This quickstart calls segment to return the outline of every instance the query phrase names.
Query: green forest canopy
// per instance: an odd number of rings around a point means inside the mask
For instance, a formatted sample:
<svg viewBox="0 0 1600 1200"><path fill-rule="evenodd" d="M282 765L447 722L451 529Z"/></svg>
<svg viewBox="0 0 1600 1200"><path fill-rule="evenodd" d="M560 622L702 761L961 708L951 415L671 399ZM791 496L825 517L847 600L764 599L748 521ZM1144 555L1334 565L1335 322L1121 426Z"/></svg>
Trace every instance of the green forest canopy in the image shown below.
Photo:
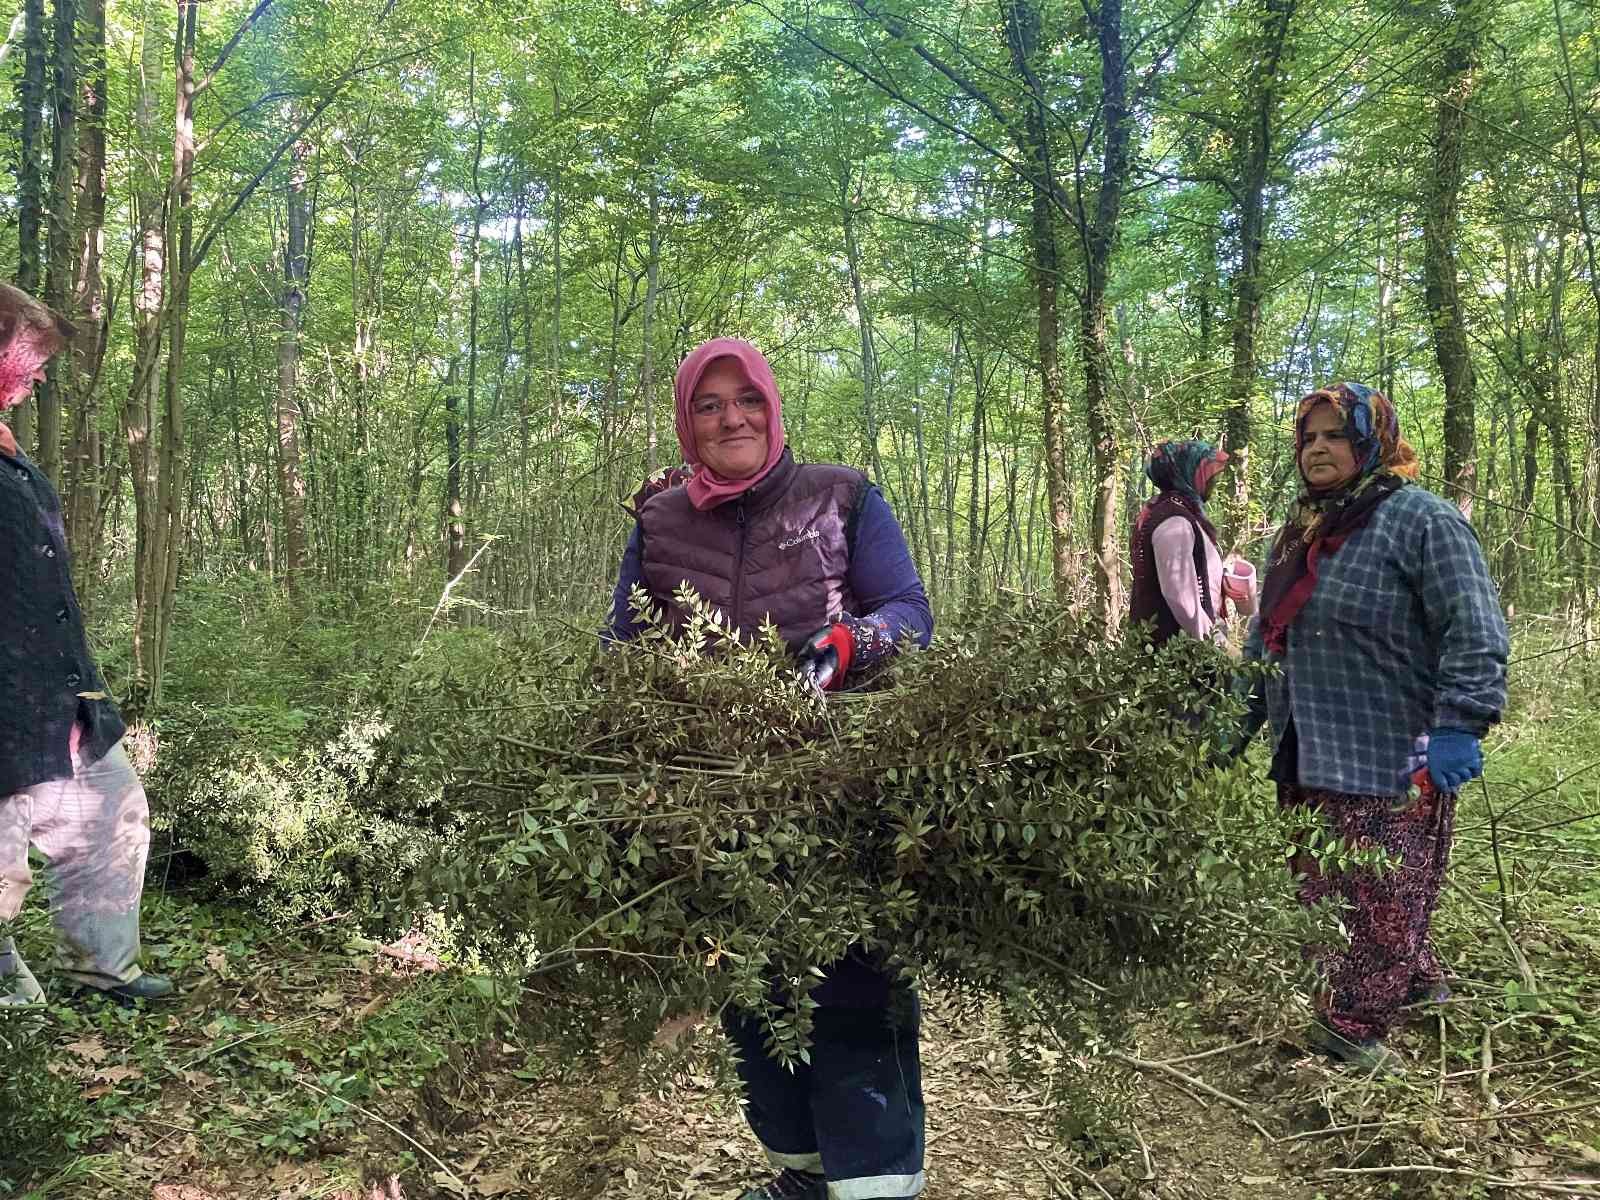
<svg viewBox="0 0 1600 1200"><path fill-rule="evenodd" d="M158 701L174 594L184 580L268 571L297 594L440 587L472 565L458 592L491 611L594 611L606 594L627 517L618 506L645 471L677 460L670 408L673 365L699 339L737 333L768 349L785 392L787 427L802 456L864 465L886 489L938 605L1010 585L1101 599L1115 620L1123 543L1145 448L1165 436L1207 435L1243 457L1224 520L1227 540L1255 554L1294 486L1286 413L1301 392L1331 377L1362 378L1393 394L1432 485L1469 507L1509 600L1537 607L1591 600L1600 574L1600 304L1593 149L1600 60L1591 11L1554 0L1313 6L1294 0L1151 0L1141 5L826 3L573 0L464 8L421 0L23 1L4 49L12 140L0 197L15 276L82 326L19 430L67 495L72 540L84 582L133 579L133 698Z"/></svg>

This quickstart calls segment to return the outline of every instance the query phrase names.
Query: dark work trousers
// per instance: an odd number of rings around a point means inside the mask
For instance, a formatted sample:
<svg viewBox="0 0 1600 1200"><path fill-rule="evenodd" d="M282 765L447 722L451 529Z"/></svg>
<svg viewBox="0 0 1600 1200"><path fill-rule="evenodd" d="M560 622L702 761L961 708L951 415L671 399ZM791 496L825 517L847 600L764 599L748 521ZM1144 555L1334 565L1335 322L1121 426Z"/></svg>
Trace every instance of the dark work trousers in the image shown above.
<svg viewBox="0 0 1600 1200"><path fill-rule="evenodd" d="M862 1007L821 1005L815 1010L810 1062L784 1067L767 1054L761 1020L742 1010L724 1009L723 1024L735 1048L751 1127L774 1166L822 1173L828 1181L828 1200L885 1200L919 1195L924 1187L925 1112L921 1088L918 1037L920 1009L913 990L895 986L884 1004Z"/></svg>

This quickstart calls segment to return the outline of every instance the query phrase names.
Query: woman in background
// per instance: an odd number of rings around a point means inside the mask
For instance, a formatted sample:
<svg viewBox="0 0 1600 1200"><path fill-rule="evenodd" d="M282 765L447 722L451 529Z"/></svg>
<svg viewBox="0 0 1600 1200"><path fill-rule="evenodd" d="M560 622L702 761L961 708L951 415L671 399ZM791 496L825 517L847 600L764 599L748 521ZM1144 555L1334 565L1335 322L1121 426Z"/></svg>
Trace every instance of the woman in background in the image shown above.
<svg viewBox="0 0 1600 1200"><path fill-rule="evenodd" d="M1153 623L1152 638L1158 647L1180 632L1198 640L1225 640L1229 599L1247 616L1255 612L1253 573L1246 564L1223 559L1215 530L1204 507L1229 455L1200 440L1159 443L1146 465L1146 474L1159 492L1139 510L1132 529L1130 555L1133 576L1130 621Z"/></svg>

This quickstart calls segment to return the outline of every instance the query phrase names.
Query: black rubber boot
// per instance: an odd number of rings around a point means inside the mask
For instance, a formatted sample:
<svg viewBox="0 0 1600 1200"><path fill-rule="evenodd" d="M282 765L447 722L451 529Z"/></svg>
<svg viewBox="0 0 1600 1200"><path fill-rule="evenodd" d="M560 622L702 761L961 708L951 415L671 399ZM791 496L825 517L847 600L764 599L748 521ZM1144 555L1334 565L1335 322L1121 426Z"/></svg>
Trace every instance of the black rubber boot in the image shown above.
<svg viewBox="0 0 1600 1200"><path fill-rule="evenodd" d="M1404 1060L1378 1038L1350 1039L1318 1021L1314 1021L1305 1031L1305 1039L1310 1046L1347 1065L1375 1078L1395 1077L1404 1073Z"/></svg>
<svg viewBox="0 0 1600 1200"><path fill-rule="evenodd" d="M738 1200L826 1200L827 1193L826 1182L823 1176L791 1168L786 1168L766 1183L742 1193Z"/></svg>

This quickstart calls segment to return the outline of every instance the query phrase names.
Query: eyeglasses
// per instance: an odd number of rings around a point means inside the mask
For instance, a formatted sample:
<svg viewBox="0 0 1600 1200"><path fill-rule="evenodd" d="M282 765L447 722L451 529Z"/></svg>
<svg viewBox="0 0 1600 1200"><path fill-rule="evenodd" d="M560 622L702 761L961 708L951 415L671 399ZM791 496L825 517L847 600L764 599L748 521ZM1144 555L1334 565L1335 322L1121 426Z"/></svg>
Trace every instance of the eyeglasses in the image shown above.
<svg viewBox="0 0 1600 1200"><path fill-rule="evenodd" d="M707 398L691 401L691 411L696 418L719 416L724 412L727 402L720 399ZM736 397L733 402L741 413L749 415L764 411L766 404L765 398L758 394L752 393Z"/></svg>

